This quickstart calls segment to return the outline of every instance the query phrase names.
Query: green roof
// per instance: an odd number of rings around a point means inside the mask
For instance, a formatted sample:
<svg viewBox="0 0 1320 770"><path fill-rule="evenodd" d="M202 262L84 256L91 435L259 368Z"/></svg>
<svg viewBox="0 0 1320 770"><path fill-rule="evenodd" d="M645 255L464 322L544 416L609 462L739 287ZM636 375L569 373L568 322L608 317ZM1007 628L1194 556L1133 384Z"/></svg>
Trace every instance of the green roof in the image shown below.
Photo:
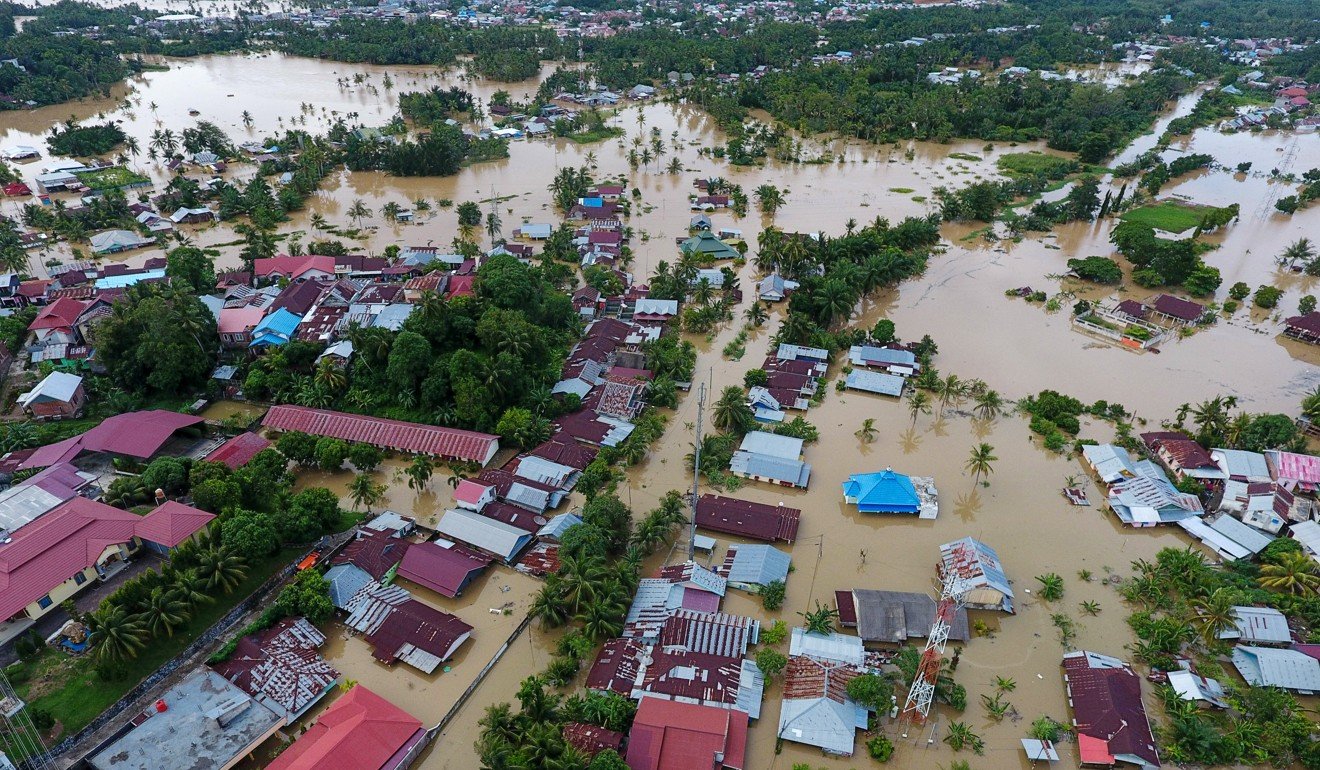
<svg viewBox="0 0 1320 770"><path fill-rule="evenodd" d="M713 259L736 259L742 256L737 250L708 231L703 231L683 241L680 245L680 250L684 253L690 253L709 257Z"/></svg>

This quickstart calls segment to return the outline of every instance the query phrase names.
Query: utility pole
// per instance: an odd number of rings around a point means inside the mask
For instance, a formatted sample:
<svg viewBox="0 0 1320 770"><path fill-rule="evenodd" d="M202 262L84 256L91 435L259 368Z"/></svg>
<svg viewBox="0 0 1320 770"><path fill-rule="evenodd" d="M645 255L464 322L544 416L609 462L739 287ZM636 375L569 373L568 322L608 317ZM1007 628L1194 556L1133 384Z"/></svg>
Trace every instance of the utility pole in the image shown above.
<svg viewBox="0 0 1320 770"><path fill-rule="evenodd" d="M690 535L688 549L688 561L695 561L695 543L697 524L697 504L699 485L702 437L702 425L706 392L706 386L704 382L699 385L698 408L695 429L694 458L692 491L690 501Z"/></svg>

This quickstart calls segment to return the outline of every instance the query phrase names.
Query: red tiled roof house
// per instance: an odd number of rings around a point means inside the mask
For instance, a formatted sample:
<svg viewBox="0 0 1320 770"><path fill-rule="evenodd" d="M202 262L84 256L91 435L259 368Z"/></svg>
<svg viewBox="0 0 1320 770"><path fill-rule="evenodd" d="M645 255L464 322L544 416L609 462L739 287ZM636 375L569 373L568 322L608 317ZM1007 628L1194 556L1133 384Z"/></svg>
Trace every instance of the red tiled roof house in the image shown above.
<svg viewBox="0 0 1320 770"><path fill-rule="evenodd" d="M424 730L420 721L390 702L359 684L332 704L311 727L269 765L267 770L340 770L347 767L356 770L394 770L409 767L426 744Z"/></svg>

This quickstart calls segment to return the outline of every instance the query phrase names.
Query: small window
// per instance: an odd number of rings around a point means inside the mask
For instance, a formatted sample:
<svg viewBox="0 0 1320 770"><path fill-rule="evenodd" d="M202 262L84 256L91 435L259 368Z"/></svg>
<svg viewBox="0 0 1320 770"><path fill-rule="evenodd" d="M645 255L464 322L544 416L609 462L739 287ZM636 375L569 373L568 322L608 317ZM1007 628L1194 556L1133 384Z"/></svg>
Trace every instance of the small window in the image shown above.
<svg viewBox="0 0 1320 770"><path fill-rule="evenodd" d="M43 609L49 608L53 603L53 602L49 595L45 595L38 600L37 603L40 608Z"/></svg>
<svg viewBox="0 0 1320 770"><path fill-rule="evenodd" d="M74 580L77 585L82 585L88 580L84 572L79 572L74 575Z"/></svg>

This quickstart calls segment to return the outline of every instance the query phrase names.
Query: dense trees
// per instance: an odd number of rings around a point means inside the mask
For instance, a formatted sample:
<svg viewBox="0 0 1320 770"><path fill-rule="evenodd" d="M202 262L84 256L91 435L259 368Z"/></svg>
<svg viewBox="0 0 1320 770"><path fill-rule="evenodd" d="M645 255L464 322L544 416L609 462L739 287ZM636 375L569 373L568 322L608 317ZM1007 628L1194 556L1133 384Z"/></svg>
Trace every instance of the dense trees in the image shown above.
<svg viewBox="0 0 1320 770"><path fill-rule="evenodd" d="M92 334L99 356L112 380L120 387L131 393L181 394L194 391L205 383L214 366L217 332L214 316L197 298L174 287L143 283L130 288L114 305L110 314L94 326Z"/></svg>
<svg viewBox="0 0 1320 770"><path fill-rule="evenodd" d="M0 59L15 59L22 67L0 66L0 93L13 97L15 101L2 103L0 109L21 107L23 102L30 101L40 104L54 104L98 93L108 93L110 86L128 76L134 65L118 56L114 49L94 40L75 35L55 37L37 25L31 25L21 34L0 38Z"/></svg>
<svg viewBox="0 0 1320 770"><path fill-rule="evenodd" d="M111 123L80 125L71 119L64 123L53 127L47 143L52 153L73 157L83 157L103 155L109 153L128 139L127 135L118 125Z"/></svg>
<svg viewBox="0 0 1320 770"><path fill-rule="evenodd" d="M423 92L406 92L399 95L399 108L402 115L419 127L427 127L443 122L456 114L470 112L474 105L472 94L457 87L444 89L437 86Z"/></svg>

